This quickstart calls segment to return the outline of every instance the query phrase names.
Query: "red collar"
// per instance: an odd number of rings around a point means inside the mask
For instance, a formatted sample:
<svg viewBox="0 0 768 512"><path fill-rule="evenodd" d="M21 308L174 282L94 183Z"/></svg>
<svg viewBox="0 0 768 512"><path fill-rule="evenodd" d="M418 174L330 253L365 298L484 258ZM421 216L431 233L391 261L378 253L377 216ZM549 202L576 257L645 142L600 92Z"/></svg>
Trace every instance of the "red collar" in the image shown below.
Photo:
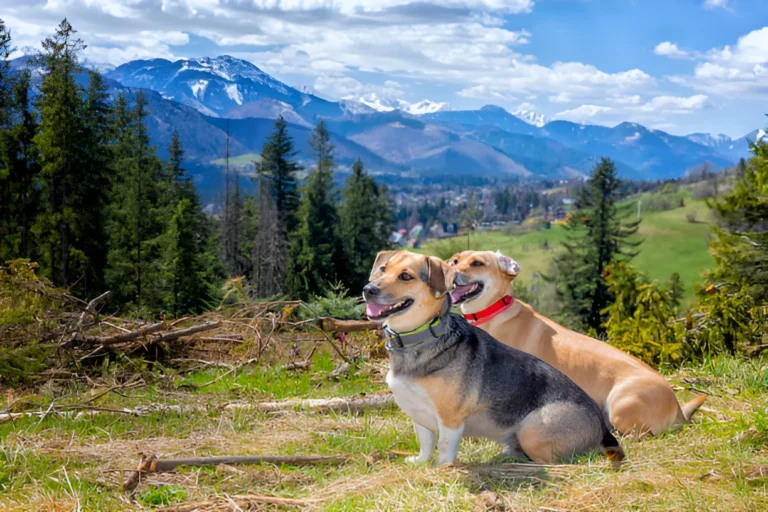
<svg viewBox="0 0 768 512"><path fill-rule="evenodd" d="M490 320L500 313L509 308L514 302L514 298L510 295L505 295L499 300L491 305L487 308L478 312L470 314L465 314L464 316L472 326L477 326Z"/></svg>

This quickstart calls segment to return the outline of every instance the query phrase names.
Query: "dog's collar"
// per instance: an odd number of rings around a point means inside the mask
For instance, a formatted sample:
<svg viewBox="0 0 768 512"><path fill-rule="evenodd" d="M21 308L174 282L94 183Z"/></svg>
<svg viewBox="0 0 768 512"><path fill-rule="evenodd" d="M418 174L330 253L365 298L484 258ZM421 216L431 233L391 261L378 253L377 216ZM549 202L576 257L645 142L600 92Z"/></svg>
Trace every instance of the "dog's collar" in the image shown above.
<svg viewBox="0 0 768 512"><path fill-rule="evenodd" d="M441 321L441 317L437 317L432 320L413 330L401 333L397 333L385 325L384 332L387 338L385 345L386 350L394 352L402 352L426 345L437 340L445 334L447 329L447 322Z"/></svg>
<svg viewBox="0 0 768 512"><path fill-rule="evenodd" d="M485 309L471 314L464 314L464 316L472 326L476 326L484 323L490 320L500 313L509 308L514 302L514 298L510 295L506 295Z"/></svg>

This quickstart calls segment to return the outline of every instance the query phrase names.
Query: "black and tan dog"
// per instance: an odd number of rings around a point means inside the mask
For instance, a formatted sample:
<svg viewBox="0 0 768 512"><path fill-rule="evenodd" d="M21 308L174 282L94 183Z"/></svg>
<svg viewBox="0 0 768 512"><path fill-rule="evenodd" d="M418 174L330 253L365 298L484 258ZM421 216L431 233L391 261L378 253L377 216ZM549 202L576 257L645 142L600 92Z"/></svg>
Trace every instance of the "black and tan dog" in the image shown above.
<svg viewBox="0 0 768 512"><path fill-rule="evenodd" d="M533 356L503 345L481 330L471 326L459 315L449 313L450 297L448 293L453 286L456 271L439 259L402 251L379 252L364 293L369 319L384 319L390 357L390 369L386 379L400 408L412 418L420 445L420 455L411 462L427 462L437 446L438 452L437 464L454 463L462 436L490 438L501 444L507 454L541 463L549 463L601 447L617 468L624 456L622 449L610 432L599 408L582 390L560 372Z"/></svg>

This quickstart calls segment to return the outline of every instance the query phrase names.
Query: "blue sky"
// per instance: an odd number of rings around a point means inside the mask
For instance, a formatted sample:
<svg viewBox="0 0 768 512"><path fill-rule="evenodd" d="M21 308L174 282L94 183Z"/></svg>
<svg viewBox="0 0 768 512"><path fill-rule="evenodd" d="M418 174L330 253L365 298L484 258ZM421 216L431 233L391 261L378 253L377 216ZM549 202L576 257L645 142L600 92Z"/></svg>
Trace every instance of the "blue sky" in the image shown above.
<svg viewBox="0 0 768 512"><path fill-rule="evenodd" d="M536 110L549 118L610 125L629 120L677 134L708 132L739 136L766 124L764 113L768 112L768 2L761 0L483 0L335 0L0 0L0 14L11 28L17 47L35 47L66 15L89 46L85 55L92 62L116 65L135 58L178 58L227 54L246 59L292 86L306 87L329 99L352 98L388 102L399 98L412 103L424 99L445 102L455 109L475 108L491 102L511 110Z"/></svg>

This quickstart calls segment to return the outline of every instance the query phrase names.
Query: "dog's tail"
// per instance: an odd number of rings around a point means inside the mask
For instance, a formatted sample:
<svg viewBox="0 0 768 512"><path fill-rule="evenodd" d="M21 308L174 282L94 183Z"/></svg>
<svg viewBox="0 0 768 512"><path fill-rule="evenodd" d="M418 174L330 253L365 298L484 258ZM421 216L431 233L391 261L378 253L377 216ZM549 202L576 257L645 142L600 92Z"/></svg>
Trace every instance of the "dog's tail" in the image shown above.
<svg viewBox="0 0 768 512"><path fill-rule="evenodd" d="M681 405L681 409L686 422L689 423L694 413L702 406L706 399L706 395L702 395L695 398L686 403Z"/></svg>
<svg viewBox="0 0 768 512"><path fill-rule="evenodd" d="M625 458L625 454L620 444L607 428L600 444L602 450L605 455L612 464L615 470L619 470Z"/></svg>

